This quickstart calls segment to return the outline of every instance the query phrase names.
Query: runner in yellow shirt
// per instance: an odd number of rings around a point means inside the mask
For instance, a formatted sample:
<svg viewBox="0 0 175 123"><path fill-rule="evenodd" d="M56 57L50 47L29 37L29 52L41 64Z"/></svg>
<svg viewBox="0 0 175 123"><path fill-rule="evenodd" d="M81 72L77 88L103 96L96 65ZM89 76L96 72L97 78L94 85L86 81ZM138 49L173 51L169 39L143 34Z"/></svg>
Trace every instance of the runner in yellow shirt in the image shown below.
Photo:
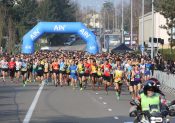
<svg viewBox="0 0 175 123"><path fill-rule="evenodd" d="M78 77L80 84L79 82L80 86L79 84L80 87L80 90L83 90L83 83L85 80L84 74L85 72L85 68L83 62L83 60L80 60L77 66L78 67L77 72L78 70Z"/></svg>
<svg viewBox="0 0 175 123"><path fill-rule="evenodd" d="M123 78L124 72L121 68L120 64L118 67L117 65L117 68L114 72L113 77L114 75L114 84L116 92L117 99L121 98L120 97L121 91L121 87L123 82Z"/></svg>
<svg viewBox="0 0 175 123"><path fill-rule="evenodd" d="M97 65L97 78L98 86L98 90L100 90L100 86L101 86L103 81L102 70L102 66L99 62Z"/></svg>
<svg viewBox="0 0 175 123"><path fill-rule="evenodd" d="M97 65L95 60L94 59L90 67L90 73L92 81L92 89L95 90L95 86L97 77Z"/></svg>

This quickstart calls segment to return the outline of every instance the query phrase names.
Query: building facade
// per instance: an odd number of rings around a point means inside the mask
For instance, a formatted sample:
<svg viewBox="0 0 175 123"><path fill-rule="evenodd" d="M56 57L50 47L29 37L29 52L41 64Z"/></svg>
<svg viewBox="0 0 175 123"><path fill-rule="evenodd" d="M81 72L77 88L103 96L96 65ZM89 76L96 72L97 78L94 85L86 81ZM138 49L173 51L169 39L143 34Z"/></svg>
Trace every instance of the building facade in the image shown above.
<svg viewBox="0 0 175 123"><path fill-rule="evenodd" d="M163 29L159 26L164 25L166 24L166 20L160 13L156 13L155 11L154 16L154 38L159 38L164 39L164 43L163 47L165 48L169 48L169 44L168 39L169 38L171 37L167 34L167 30ZM143 42L148 45L149 48L151 45L150 41L149 43L149 38L152 37L152 29L153 31L152 24L152 12L150 12L144 15L144 40ZM142 17L143 16L139 17L139 45L143 44L142 43ZM160 48L161 45L157 43L153 45L156 47L158 46Z"/></svg>

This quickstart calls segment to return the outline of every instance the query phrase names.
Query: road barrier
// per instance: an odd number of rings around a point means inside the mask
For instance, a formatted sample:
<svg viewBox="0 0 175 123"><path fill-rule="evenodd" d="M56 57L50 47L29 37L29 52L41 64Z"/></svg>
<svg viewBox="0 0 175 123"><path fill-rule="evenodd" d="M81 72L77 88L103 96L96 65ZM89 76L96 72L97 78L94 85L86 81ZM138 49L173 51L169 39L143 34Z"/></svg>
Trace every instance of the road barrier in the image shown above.
<svg viewBox="0 0 175 123"><path fill-rule="evenodd" d="M161 83L162 84L170 89L171 89L175 90L175 74L168 74L167 72L155 71L154 72L154 77L158 79Z"/></svg>

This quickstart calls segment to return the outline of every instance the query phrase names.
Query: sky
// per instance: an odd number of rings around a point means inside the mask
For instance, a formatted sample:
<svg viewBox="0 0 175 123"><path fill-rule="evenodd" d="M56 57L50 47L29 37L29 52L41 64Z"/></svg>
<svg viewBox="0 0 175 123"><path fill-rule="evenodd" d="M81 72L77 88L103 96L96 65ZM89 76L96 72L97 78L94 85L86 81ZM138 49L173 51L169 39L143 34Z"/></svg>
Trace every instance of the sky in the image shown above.
<svg viewBox="0 0 175 123"><path fill-rule="evenodd" d="M122 0L72 0L77 2L81 5L82 9L83 7L87 7L88 6L93 8L97 10L98 12L102 6L102 5L105 1L109 1L114 3L115 6L120 3L121 3ZM128 0L123 0L126 1L130 1Z"/></svg>

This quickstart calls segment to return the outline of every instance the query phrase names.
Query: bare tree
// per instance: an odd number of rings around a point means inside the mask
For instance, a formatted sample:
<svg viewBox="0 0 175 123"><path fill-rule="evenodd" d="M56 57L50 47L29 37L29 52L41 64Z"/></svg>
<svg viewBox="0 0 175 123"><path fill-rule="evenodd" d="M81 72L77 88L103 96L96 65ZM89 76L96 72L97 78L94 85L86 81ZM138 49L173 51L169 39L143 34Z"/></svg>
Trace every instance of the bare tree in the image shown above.
<svg viewBox="0 0 175 123"><path fill-rule="evenodd" d="M13 50L15 45L16 40L15 42L16 39L15 36L16 38L15 34L16 36L15 31L15 30L12 18L10 17L9 16L8 23L8 38L9 36L8 41L6 44L7 46L7 51L8 53L12 53Z"/></svg>
<svg viewBox="0 0 175 123"><path fill-rule="evenodd" d="M0 48L2 45L3 35L3 31L5 23L4 19L5 21L5 9L1 4L0 9Z"/></svg>

